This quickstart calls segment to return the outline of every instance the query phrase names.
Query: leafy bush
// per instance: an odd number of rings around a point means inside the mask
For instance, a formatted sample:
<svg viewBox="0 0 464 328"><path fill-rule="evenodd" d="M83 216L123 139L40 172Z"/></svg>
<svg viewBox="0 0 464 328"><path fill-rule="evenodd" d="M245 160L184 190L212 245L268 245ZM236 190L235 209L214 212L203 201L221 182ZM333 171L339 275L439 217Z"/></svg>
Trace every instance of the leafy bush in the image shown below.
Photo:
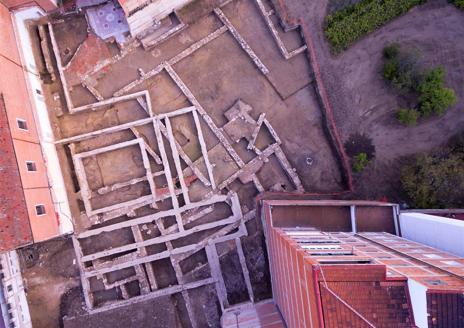
<svg viewBox="0 0 464 328"><path fill-rule="evenodd" d="M417 208L448 208L453 207L458 208L464 206L464 164L464 153L460 152L453 152L446 154L421 155L416 159L415 163L403 167L401 180L403 188L406 192L411 202L411 206Z"/></svg>
<svg viewBox="0 0 464 328"><path fill-rule="evenodd" d="M353 169L354 171L358 173L363 171L369 162L367 154L363 152L362 152L354 156Z"/></svg>
<svg viewBox="0 0 464 328"><path fill-rule="evenodd" d="M420 114L417 110L413 109L400 109L397 113L398 120L403 124L407 126L413 126L417 124L417 121L420 115Z"/></svg>
<svg viewBox="0 0 464 328"><path fill-rule="evenodd" d="M420 116L428 116L431 114L442 114L451 106L457 103L457 98L453 90L444 86L445 70L441 67L434 68L429 70L424 73L419 64L419 60L420 54L417 50L401 51L400 46L395 43L384 48L383 53L386 60L383 69L382 75L386 79L397 89L403 93L410 93L417 96L418 106L414 109L400 109L397 114L398 120L402 123L408 126L414 126Z"/></svg>
<svg viewBox="0 0 464 328"><path fill-rule="evenodd" d="M464 0L452 0L452 1L456 7L461 8L459 9L464 9Z"/></svg>
<svg viewBox="0 0 464 328"><path fill-rule="evenodd" d="M345 8L332 15L328 15L326 19L325 34L334 51L339 52L346 49L355 41L361 37L373 31L396 17L405 13L414 6L424 3L427 0L362 0L356 4Z"/></svg>
<svg viewBox="0 0 464 328"><path fill-rule="evenodd" d="M420 93L419 99L420 103L418 108L425 117L433 113L438 114L444 113L448 107L453 105L457 102L457 98L453 90L444 87L444 78L445 72L443 68L439 67L427 72L423 80L418 86L418 90Z"/></svg>
<svg viewBox="0 0 464 328"><path fill-rule="evenodd" d="M420 102L419 109L424 116L428 116L432 113L439 114L443 114L449 107L457 103L457 98L453 90L449 88L443 88L432 89L426 93L422 93L419 99Z"/></svg>
<svg viewBox="0 0 464 328"><path fill-rule="evenodd" d="M392 45L385 47L383 51L385 59L387 59L383 69L383 76L392 83L395 88L403 92L406 92L417 87L420 82L421 78L420 70L418 62L419 62L420 55L419 51L415 49L405 52L400 52L399 45L393 43Z"/></svg>
<svg viewBox="0 0 464 328"><path fill-rule="evenodd" d="M399 53L400 45L397 43L393 43L383 49L383 54L386 59L394 59L398 57Z"/></svg>
<svg viewBox="0 0 464 328"><path fill-rule="evenodd" d="M398 60L394 59L390 59L392 60L387 61L384 66L383 69L383 74L384 78L390 81L392 81L396 79L399 74L399 64Z"/></svg>

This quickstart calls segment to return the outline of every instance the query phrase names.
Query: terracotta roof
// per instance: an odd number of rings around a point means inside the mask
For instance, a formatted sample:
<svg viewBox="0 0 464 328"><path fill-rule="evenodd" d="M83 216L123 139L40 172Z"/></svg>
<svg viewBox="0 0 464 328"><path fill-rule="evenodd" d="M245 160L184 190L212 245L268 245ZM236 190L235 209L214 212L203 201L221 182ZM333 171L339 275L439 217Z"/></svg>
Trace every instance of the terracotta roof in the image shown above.
<svg viewBox="0 0 464 328"><path fill-rule="evenodd" d="M327 289L324 282L320 282L321 298L325 327L391 327L414 327L413 322L412 310L408 302L406 285L406 282L388 282L348 281L346 282L327 282Z"/></svg>
<svg viewBox="0 0 464 328"><path fill-rule="evenodd" d="M464 327L464 293L427 292L427 312L429 313L428 320L428 326L432 328L455 328Z"/></svg>
<svg viewBox="0 0 464 328"><path fill-rule="evenodd" d="M14 249L18 247L32 242L32 234L19 171L14 151L13 144L8 122L3 96L0 95L0 200L0 252Z"/></svg>

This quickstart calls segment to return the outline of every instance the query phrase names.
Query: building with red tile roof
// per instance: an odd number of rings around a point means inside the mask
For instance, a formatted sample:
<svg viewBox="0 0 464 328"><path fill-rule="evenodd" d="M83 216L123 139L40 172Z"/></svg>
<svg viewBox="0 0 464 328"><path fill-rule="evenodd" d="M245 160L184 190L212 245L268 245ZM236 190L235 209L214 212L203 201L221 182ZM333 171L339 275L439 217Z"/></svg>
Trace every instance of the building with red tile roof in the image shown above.
<svg viewBox="0 0 464 328"><path fill-rule="evenodd" d="M434 248L402 238L399 222L399 209L397 205L377 202L288 200L275 200L263 199L260 204L260 211L266 237L274 301L287 327L464 327L464 259Z"/></svg>
<svg viewBox="0 0 464 328"><path fill-rule="evenodd" d="M0 2L0 113L0 252L11 250L31 243L48 239L60 235L60 229L50 188L49 178L47 172L47 164L42 149L32 93L28 78L35 66L30 62L25 63L24 54L19 46L19 33L15 15L22 8L34 6L41 6L37 10L52 10L56 8L56 3L48 0L26 1L9 0Z"/></svg>

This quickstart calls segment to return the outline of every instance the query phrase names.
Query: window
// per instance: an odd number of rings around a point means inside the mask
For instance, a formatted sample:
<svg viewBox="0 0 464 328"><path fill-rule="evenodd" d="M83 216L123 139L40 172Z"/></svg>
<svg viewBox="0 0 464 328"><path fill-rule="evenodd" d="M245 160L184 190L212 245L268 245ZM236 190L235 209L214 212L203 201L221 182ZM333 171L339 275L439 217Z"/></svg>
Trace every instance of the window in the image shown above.
<svg viewBox="0 0 464 328"><path fill-rule="evenodd" d="M46 214L45 207L44 205L37 205L35 206L36 214L39 216L44 215Z"/></svg>
<svg viewBox="0 0 464 328"><path fill-rule="evenodd" d="M310 253L311 256L353 256L356 255L351 252L321 252L319 253Z"/></svg>
<svg viewBox="0 0 464 328"><path fill-rule="evenodd" d="M340 245L332 245L329 244L325 245L301 245L302 248L306 250L333 250L342 249Z"/></svg>
<svg viewBox="0 0 464 328"><path fill-rule="evenodd" d="M339 244L340 242L341 241L330 239L327 239L323 240L298 240L298 243L301 244Z"/></svg>
<svg viewBox="0 0 464 328"><path fill-rule="evenodd" d="M32 172L38 171L37 170L36 163L32 161L26 161L26 163L27 171Z"/></svg>
<svg viewBox="0 0 464 328"><path fill-rule="evenodd" d="M17 124L19 129L28 131L27 124L26 120L21 119L17 118L16 121L17 119Z"/></svg>
<svg viewBox="0 0 464 328"><path fill-rule="evenodd" d="M350 260L344 259L346 260L329 260L319 261L320 264L332 265L341 264L370 264L373 262L370 260Z"/></svg>
<svg viewBox="0 0 464 328"><path fill-rule="evenodd" d="M460 263L456 261L453 260L449 261L440 261L444 264L450 266L461 266L461 263Z"/></svg>
<svg viewBox="0 0 464 328"><path fill-rule="evenodd" d="M446 283L441 280L426 280L425 282L431 285L437 286L442 285L446 285Z"/></svg>

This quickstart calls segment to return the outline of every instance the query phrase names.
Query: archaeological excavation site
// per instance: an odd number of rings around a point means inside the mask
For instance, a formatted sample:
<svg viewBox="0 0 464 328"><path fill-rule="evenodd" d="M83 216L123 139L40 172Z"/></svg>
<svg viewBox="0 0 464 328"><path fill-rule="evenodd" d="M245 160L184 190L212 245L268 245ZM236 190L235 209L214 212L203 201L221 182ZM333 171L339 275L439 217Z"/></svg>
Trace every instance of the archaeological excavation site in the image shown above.
<svg viewBox="0 0 464 328"><path fill-rule="evenodd" d="M371 327L437 328L464 327L464 169L464 88L464 12L458 0L0 0L0 328L358 328Z"/></svg>
<svg viewBox="0 0 464 328"><path fill-rule="evenodd" d="M35 22L31 28L36 44L35 54L40 59L49 117L72 215L74 230L72 240L86 311L92 315L133 306L148 301L166 310L164 327L205 327L218 325L221 313L236 304L258 302L271 296L267 259L261 221L256 212L256 196L266 192L295 194L341 192L347 188L336 132L319 93L300 24L282 21L277 8L269 0L193 1L165 15L168 8L136 0L103 3L98 0L77 1L75 8L52 14ZM65 313L65 327L82 327L77 314Z"/></svg>

